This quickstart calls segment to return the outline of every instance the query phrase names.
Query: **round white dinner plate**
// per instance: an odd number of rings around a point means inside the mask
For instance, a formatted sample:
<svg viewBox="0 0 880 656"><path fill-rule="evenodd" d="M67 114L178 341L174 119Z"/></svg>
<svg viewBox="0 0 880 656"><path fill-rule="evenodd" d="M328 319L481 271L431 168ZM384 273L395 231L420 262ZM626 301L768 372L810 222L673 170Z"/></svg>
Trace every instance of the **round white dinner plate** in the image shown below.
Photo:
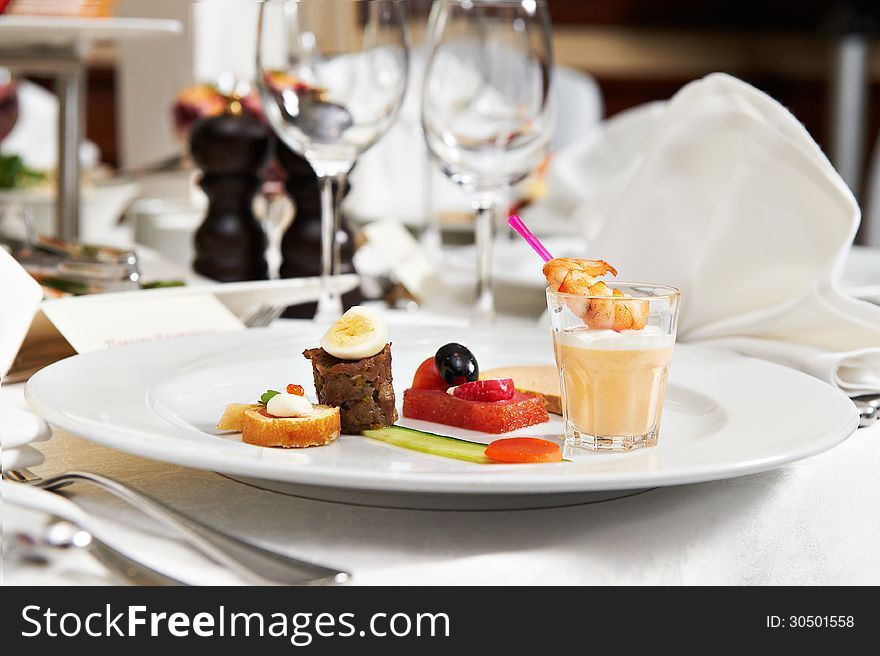
<svg viewBox="0 0 880 656"><path fill-rule="evenodd" d="M685 345L676 346L659 446L628 453L580 455L569 462L538 465L479 465L409 451L358 436L344 435L329 446L286 450L242 444L239 434L219 433L214 427L227 402L253 402L265 389L282 389L288 383L302 384L314 400L311 367L300 352L316 345L323 329L304 322L265 329L172 339L78 355L45 368L30 379L25 392L33 409L53 425L103 445L140 456L243 478L318 489L363 491L367 494L452 495L459 499L489 495L549 495L637 489L721 479L764 471L829 449L855 432L859 419L850 399L819 380L783 367L723 351ZM463 342L476 354L482 368L553 361L550 335L541 330L509 331L502 322L492 329L433 329L414 327L391 327L393 366L398 404L418 365L448 341ZM497 437L403 418L401 424L485 442ZM558 438L562 421L554 416L550 422L517 433Z"/></svg>

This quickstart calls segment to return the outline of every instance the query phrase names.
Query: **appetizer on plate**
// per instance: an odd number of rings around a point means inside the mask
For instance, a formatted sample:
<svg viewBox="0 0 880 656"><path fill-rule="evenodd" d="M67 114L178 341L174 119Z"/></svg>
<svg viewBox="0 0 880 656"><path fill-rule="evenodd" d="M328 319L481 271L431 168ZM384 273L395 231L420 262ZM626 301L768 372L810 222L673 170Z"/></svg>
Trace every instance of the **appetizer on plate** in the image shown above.
<svg viewBox="0 0 880 656"><path fill-rule="evenodd" d="M311 361L317 397L320 403L339 408L342 431L348 434L358 434L365 430L381 428L392 425L398 418L392 380L392 359L387 327L379 315L368 307L356 306L348 310L321 338L320 347L306 350L302 354Z"/></svg>
<svg viewBox="0 0 880 656"><path fill-rule="evenodd" d="M388 428L364 431L362 436L391 445L421 453L479 464L532 464L556 462L562 461L562 454L559 445L551 441L539 438L529 437L502 438L486 444L399 426L386 427Z"/></svg>
<svg viewBox="0 0 880 656"><path fill-rule="evenodd" d="M259 404L229 404L217 425L218 430L242 432L242 442L267 447L297 448L327 445L340 435L340 413L338 408L309 403L301 386L290 384L285 393L269 390L261 396Z"/></svg>
<svg viewBox="0 0 880 656"><path fill-rule="evenodd" d="M553 365L526 365L497 368L479 373L481 378L512 378L515 382L515 389L520 392L537 394L543 397L545 407L548 413L562 415L562 406L559 375L557 367Z"/></svg>
<svg viewBox="0 0 880 656"><path fill-rule="evenodd" d="M479 366L473 354L461 344L449 343L440 348L433 358L426 359L416 371L412 386L404 392L403 415L408 418L434 422L492 434L504 433L549 421L543 398L539 394L517 391L512 378L479 379Z"/></svg>

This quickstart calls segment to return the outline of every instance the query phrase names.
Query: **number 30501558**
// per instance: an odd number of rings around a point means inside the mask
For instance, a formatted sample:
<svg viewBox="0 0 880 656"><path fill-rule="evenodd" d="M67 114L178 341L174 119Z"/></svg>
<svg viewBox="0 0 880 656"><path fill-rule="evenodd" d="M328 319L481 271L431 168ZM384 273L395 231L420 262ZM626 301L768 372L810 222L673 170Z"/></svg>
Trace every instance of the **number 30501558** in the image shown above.
<svg viewBox="0 0 880 656"><path fill-rule="evenodd" d="M775 615L771 615L766 617L766 626L769 628L850 628L854 627L854 617L841 615L839 616L810 616L812 615L780 617Z"/></svg>

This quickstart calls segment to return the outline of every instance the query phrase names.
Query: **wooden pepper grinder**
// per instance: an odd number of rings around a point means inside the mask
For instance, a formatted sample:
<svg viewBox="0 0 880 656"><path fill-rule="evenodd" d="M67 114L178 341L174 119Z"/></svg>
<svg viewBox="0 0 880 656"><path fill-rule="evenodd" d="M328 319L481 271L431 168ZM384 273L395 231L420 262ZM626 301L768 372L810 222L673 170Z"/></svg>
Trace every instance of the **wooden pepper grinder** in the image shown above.
<svg viewBox="0 0 880 656"><path fill-rule="evenodd" d="M320 190L317 177L308 162L280 141L276 139L276 152L278 160L287 172L285 187L295 206L295 218L282 240L283 261L280 271L281 278L319 276L321 272L321 223ZM341 248L340 267L341 273L353 273L354 237L343 218L341 226L340 244ZM283 316L290 318L312 318L316 312L317 304L313 302L290 307ZM357 288L342 296L343 309L349 308L362 300L361 289Z"/></svg>
<svg viewBox="0 0 880 656"><path fill-rule="evenodd" d="M252 212L252 202L260 183L258 173L266 157L270 143L268 130L260 121L246 114L229 111L221 115L201 120L193 129L190 142L193 159L203 172L199 184L209 198L209 207L203 222L195 234L195 271L214 280L226 282L268 279L268 273L265 255L267 243L265 233Z"/></svg>

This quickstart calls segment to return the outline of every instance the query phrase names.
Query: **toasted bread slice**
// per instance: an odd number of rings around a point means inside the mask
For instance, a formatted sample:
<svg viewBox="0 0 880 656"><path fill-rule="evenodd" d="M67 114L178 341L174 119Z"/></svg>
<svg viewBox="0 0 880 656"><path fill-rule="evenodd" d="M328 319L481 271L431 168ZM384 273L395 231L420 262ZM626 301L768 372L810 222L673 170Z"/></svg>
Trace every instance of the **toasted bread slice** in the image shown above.
<svg viewBox="0 0 880 656"><path fill-rule="evenodd" d="M244 417L245 411L249 409L257 409L261 407L259 404L244 404L232 403L227 405L223 415L217 425L217 429L227 431L241 432L242 428L242 424Z"/></svg>
<svg viewBox="0 0 880 656"><path fill-rule="evenodd" d="M341 431L339 408L321 405L314 405L315 414L307 417L275 417L267 414L262 406L245 409L241 424L242 440L246 443L269 447L295 448L324 445L329 443L339 436Z"/></svg>
<svg viewBox="0 0 880 656"><path fill-rule="evenodd" d="M562 414L562 404L558 369L554 366L539 366L529 365L498 368L480 372L480 378L513 378L515 389L522 392L537 393L543 397L547 413Z"/></svg>

